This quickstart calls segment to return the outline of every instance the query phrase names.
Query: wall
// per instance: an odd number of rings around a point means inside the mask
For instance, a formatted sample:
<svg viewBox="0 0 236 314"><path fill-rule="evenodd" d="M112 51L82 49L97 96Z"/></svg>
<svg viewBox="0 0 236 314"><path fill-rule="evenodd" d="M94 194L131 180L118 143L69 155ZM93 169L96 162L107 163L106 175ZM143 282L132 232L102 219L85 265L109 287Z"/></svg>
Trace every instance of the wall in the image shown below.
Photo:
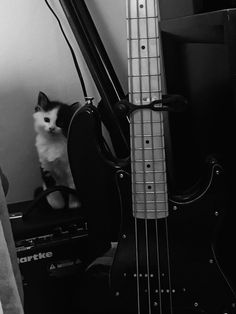
<svg viewBox="0 0 236 314"><path fill-rule="evenodd" d="M9 203L31 199L35 188L41 184L37 155L34 144L35 132L34 134L32 115L39 90L43 91L52 99L57 99L69 103L76 101L84 101L78 77L69 50L59 29L57 22L47 7L44 1L34 0L1 0L0 5L0 38L1 42L0 55L0 164L9 180L10 188L7 198ZM125 0L120 1L112 0L87 0L87 4L99 31L102 39L119 78L125 90L127 85L126 70L126 51ZM50 3L58 15L75 50L79 62L84 75L89 94L95 97L97 103L99 96L68 24L58 0L51 0Z"/></svg>

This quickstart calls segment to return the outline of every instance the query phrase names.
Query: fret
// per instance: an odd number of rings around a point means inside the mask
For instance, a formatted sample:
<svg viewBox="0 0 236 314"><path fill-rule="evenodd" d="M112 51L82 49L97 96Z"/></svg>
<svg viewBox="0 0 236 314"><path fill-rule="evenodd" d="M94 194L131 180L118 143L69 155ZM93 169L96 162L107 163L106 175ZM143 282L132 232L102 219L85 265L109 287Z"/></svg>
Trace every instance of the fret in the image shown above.
<svg viewBox="0 0 236 314"><path fill-rule="evenodd" d="M162 136L164 135L155 135L155 136L151 134L145 134L145 135L144 137L141 133L141 135L135 135L135 138L145 138L143 137L147 138L146 137L152 138L150 137Z"/></svg>
<svg viewBox="0 0 236 314"><path fill-rule="evenodd" d="M164 175L166 171L165 166L164 166L158 170L146 172L140 170L142 169L140 169L132 171L133 176L135 176L137 182L142 182L142 180L141 179L139 180L136 178L143 178L145 175L145 179L146 181L151 181L153 179L157 181L157 182L161 181L165 179ZM150 179L148 180L148 176Z"/></svg>
<svg viewBox="0 0 236 314"><path fill-rule="evenodd" d="M132 120L133 125L135 128L134 130L138 129L145 130L142 128L145 124L147 130L151 130L154 131L151 137L150 138L154 139L155 137L160 138L164 138L163 133L159 133L158 130L159 128L160 132L163 130L163 123L161 123L165 120L158 118L152 123L150 121L146 120L146 122L139 120L139 116L137 115L133 121ZM146 143L148 143L148 141L146 138L143 140L146 140ZM138 132L137 135L139 134ZM156 132L158 133L155 133Z"/></svg>
<svg viewBox="0 0 236 314"><path fill-rule="evenodd" d="M134 194L133 192L133 195L144 195L142 194L149 195L153 195L157 194L166 193L168 192L164 190L162 191L153 192L151 191L143 191L137 192Z"/></svg>
<svg viewBox="0 0 236 314"><path fill-rule="evenodd" d="M162 91L156 88L152 90L149 89L145 90L144 89L137 91L130 92L127 94L131 97L135 97L137 99L137 103L139 100L143 100L146 104L153 100L156 100L161 98L161 95ZM132 80L130 80L129 83L132 83ZM140 103L141 105L141 102Z"/></svg>
<svg viewBox="0 0 236 314"><path fill-rule="evenodd" d="M152 15L154 16L142 17L143 16L139 17L141 16L137 17L126 17L126 20L139 20L146 19L144 20L151 18L155 19L158 18L158 15Z"/></svg>
<svg viewBox="0 0 236 314"><path fill-rule="evenodd" d="M147 208L149 216L151 216L150 218L154 219L157 218L163 218L166 213L168 210L168 209L165 204L167 202L161 202L163 203L158 203L158 207L157 204L148 204L148 208ZM135 215L139 218L145 218L145 214L146 215L148 214L142 209L143 205L144 204L134 204L135 206ZM163 217L160 217L158 216L161 214L163 214ZM157 207L159 208L156 208Z"/></svg>
<svg viewBox="0 0 236 314"><path fill-rule="evenodd" d="M160 184L163 188L163 185L167 184L166 183L165 181L161 181L157 182L151 181L148 182L144 181L138 181L133 184L139 186L142 185L144 187L145 184L150 184L159 185L160 187ZM139 190L140 192L140 189Z"/></svg>
<svg viewBox="0 0 236 314"><path fill-rule="evenodd" d="M164 196L163 199L164 200L159 200L151 201L153 200L148 201L150 200L142 201L137 200L135 201L134 199L134 203L137 204L152 204L165 203L166 201L165 195L162 196Z"/></svg>
<svg viewBox="0 0 236 314"><path fill-rule="evenodd" d="M149 39L158 40L159 38L159 36L141 36L143 37L139 37L139 39L138 39L135 37L131 38L127 38L127 40L133 41L131 40L136 40L144 39L148 41ZM131 59L133 58L129 58L127 59Z"/></svg>
<svg viewBox="0 0 236 314"><path fill-rule="evenodd" d="M142 95L140 94L144 95L145 94L150 96L150 92L155 94L158 95L162 92L160 89L155 89L151 91L148 89L146 90L134 91L127 93L130 95ZM158 97L157 99L159 99Z"/></svg>
<svg viewBox="0 0 236 314"><path fill-rule="evenodd" d="M149 211L152 212L153 212L153 214L157 212L163 212L163 211L165 212L167 210L165 206L162 207L164 208L160 208L156 209L155 206L149 206ZM140 212L144 213L144 210L138 206L138 209L137 207L136 212ZM156 202L160 204L162 203L164 206L165 201L161 202ZM141 205L143 204L141 203L140 203Z"/></svg>
<svg viewBox="0 0 236 314"><path fill-rule="evenodd" d="M134 167L138 168L140 165L141 162L146 168L150 168L158 167L158 169L163 162L159 160L163 160L165 156L165 152L164 154L163 150L161 150L157 152L159 153L152 156L149 151L144 151L143 156L139 151L135 151L134 158L135 156ZM162 168L164 169L164 165ZM143 159L144 157L144 161Z"/></svg>
<svg viewBox="0 0 236 314"><path fill-rule="evenodd" d="M133 148L134 151L150 151L148 150L153 151L158 151L159 148L161 150L165 148L165 146L163 142L164 142L164 137L161 135L159 135L159 139L158 143L155 143L155 147L154 147L153 143L146 144L145 141L143 144L141 140L140 146L135 145ZM136 123L137 125L141 125L141 123Z"/></svg>
<svg viewBox="0 0 236 314"><path fill-rule="evenodd" d="M152 57L148 56L144 57L128 57L128 61L133 60L139 60L148 59L146 60L151 59L156 59L156 58L160 59L160 58L159 54L157 57Z"/></svg>
<svg viewBox="0 0 236 314"><path fill-rule="evenodd" d="M135 147L134 150L135 151L145 151L143 150L148 151L152 151L152 153L154 149L150 147L148 147L144 148L146 147L142 148L144 147L139 148ZM159 150L157 149L162 150L165 148L164 144L163 146L156 147L155 151L156 150Z"/></svg>
<svg viewBox="0 0 236 314"><path fill-rule="evenodd" d="M138 181L135 183L134 184L150 185L148 184L156 184L156 182L154 181ZM160 183L165 184L165 181L160 182L162 181L157 182L160 184Z"/></svg>
<svg viewBox="0 0 236 314"><path fill-rule="evenodd" d="M165 185L165 181L160 181L157 183L154 181L137 181L134 185L140 186L141 184L144 190L145 189L151 189L157 184L161 184ZM141 191L143 191L142 189Z"/></svg>
<svg viewBox="0 0 236 314"><path fill-rule="evenodd" d="M147 59L147 60L150 59L148 60L153 59L157 59L155 58L159 59L161 57L159 55L154 57L149 56L139 57L134 57L132 56L128 57L128 61L132 60L136 60L136 59L141 61Z"/></svg>
<svg viewBox="0 0 236 314"><path fill-rule="evenodd" d="M160 162L160 164L164 164L165 159L164 158L160 158L155 160L156 162ZM142 163L144 162L143 159L137 160L139 159L135 160L134 164L138 164L139 162ZM151 162L154 160L152 159L147 159L146 158L145 163Z"/></svg>
<svg viewBox="0 0 236 314"><path fill-rule="evenodd" d="M134 176L139 175L142 177L143 176L148 177L146 176L154 177L157 173L157 175L162 174L162 177L164 177L163 174L165 174L166 170L165 172L165 166L163 166L163 168L159 170L152 171L136 170L131 171L131 172ZM140 180L135 180L138 182L143 182ZM162 180L157 180L160 181Z"/></svg>
<svg viewBox="0 0 236 314"><path fill-rule="evenodd" d="M135 203L134 205L135 209L135 213L137 214L139 213L144 215L146 214L147 216L147 210L149 215L151 213L153 212L154 215L158 213L159 212L166 212L168 209L164 200L163 202L157 203L149 203L144 207L146 207L146 211L143 209L144 205L145 204L139 204ZM137 217L140 218L142 217Z"/></svg>
<svg viewBox="0 0 236 314"><path fill-rule="evenodd" d="M165 171L160 171L154 170L156 171L135 171L131 172L135 175L136 174L152 174L161 173L165 173Z"/></svg>
<svg viewBox="0 0 236 314"><path fill-rule="evenodd" d="M157 218L154 216L157 215L160 213L166 213L167 210L166 207L156 209L155 206L149 206L149 209L148 210L151 215L152 213L153 218ZM141 214L144 216L138 218L145 218L145 211L142 209L138 207L135 211L137 214ZM141 204L140 204L141 206L140 207L143 205ZM163 204L164 206L164 201Z"/></svg>
<svg viewBox="0 0 236 314"><path fill-rule="evenodd" d="M138 124L139 125L143 123L140 121L133 121L133 124ZM155 137L155 136L159 138L163 138L165 136L161 135L154 135L151 137ZM159 119L154 122L159 123L161 123L165 120L161 119L161 120ZM150 123L150 120L144 120L143 122L144 124L149 123Z"/></svg>
<svg viewBox="0 0 236 314"><path fill-rule="evenodd" d="M146 137L144 136L149 136L150 133L154 131L155 133L155 135L161 136L163 133L163 127L162 125L158 125L158 122L155 123L157 123L155 127L154 126L150 124L146 124L143 126L140 124L134 124L134 134L135 132L134 139L137 136L141 136ZM133 132L132 135L133 137Z"/></svg>
<svg viewBox="0 0 236 314"><path fill-rule="evenodd" d="M136 74L128 75L129 78L139 78L146 77L144 78L148 77L148 78L152 77L156 77L162 75L159 73L155 74L149 74L151 75L145 74L139 74L141 75Z"/></svg>

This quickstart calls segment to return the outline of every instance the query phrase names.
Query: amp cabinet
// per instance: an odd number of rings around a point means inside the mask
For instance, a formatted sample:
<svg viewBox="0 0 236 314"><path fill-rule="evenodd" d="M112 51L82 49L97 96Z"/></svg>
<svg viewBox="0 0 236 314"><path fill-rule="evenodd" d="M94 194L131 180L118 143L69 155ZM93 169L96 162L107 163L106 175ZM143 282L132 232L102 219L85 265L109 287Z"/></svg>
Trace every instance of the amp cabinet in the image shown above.
<svg viewBox="0 0 236 314"><path fill-rule="evenodd" d="M226 216L222 220L221 239L219 249L229 270L233 270L231 275L235 282L235 260L232 256L231 244L234 247L235 231L235 224L236 218L234 201L235 187L235 176L236 172L235 165L236 156L235 152L236 138L235 122L236 116L236 8L219 10L175 18L163 19L160 23L167 94L179 94L185 97L188 102L186 110L180 113L169 113L173 168L175 184L178 189L184 189L195 184L204 172L205 159L211 155L215 156L224 168L226 192L225 199ZM194 13L194 2L192 1L192 13Z"/></svg>
<svg viewBox="0 0 236 314"><path fill-rule="evenodd" d="M13 235L15 243L18 262L22 278L24 293L24 314L32 314L73 313L73 306L78 306L80 299L80 292L82 281L87 256L88 236L87 224L79 209L54 210L42 205L36 207L28 219L24 219L24 214L29 207L32 201L28 201L8 204ZM74 304L71 300L75 300Z"/></svg>

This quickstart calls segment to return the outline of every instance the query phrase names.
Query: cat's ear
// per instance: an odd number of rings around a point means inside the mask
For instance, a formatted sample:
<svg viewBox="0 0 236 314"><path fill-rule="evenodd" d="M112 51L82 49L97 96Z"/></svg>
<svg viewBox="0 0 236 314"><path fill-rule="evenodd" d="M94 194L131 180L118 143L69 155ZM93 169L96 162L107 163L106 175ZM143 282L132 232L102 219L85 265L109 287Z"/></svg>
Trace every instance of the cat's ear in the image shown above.
<svg viewBox="0 0 236 314"><path fill-rule="evenodd" d="M35 108L35 112L41 111L43 109L41 107L37 105Z"/></svg>
<svg viewBox="0 0 236 314"><path fill-rule="evenodd" d="M48 106L49 101L48 97L44 93L40 91L38 97L38 103L36 109L37 107L45 109L44 108Z"/></svg>

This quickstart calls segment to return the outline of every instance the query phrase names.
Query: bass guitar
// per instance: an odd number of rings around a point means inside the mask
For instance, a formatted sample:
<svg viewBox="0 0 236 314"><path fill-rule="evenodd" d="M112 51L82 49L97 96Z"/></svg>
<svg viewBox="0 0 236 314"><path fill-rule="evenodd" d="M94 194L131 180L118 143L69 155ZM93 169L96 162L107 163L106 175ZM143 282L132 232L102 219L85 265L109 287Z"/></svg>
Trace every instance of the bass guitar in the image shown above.
<svg viewBox="0 0 236 314"><path fill-rule="evenodd" d="M131 171L121 168L117 170L116 176L121 200L122 214L120 233L118 244L110 274L110 282L112 294L117 312L129 314L191 314L196 313L217 314L236 313L236 294L217 255L216 245L218 232L226 209L224 195L224 175L222 167L215 159L211 158L207 163L207 172L202 181L188 192L172 196L168 189L167 160L168 156L165 129L165 119L164 108L161 103L162 97L162 75L158 4L156 0L127 0L128 60L129 92L129 102L133 104L130 114L130 152ZM149 107L154 102L155 106Z"/></svg>

